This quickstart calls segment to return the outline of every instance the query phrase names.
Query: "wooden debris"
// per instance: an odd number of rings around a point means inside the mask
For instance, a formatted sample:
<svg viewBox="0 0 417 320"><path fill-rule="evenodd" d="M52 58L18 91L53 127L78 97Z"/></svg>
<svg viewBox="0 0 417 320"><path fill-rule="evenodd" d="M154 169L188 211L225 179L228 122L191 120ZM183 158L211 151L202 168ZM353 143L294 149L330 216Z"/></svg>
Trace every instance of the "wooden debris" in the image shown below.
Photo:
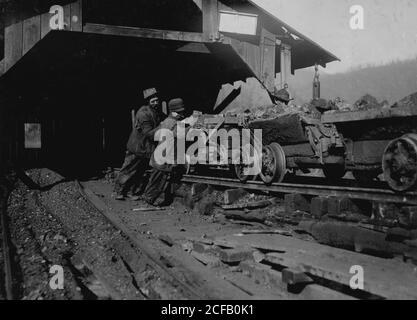
<svg viewBox="0 0 417 320"><path fill-rule="evenodd" d="M315 300L355 300L355 298L353 297L328 288L315 284L308 284L302 291L297 294L286 292L287 286L283 281L283 276L281 272L272 269L270 266L253 262L254 261L243 261L240 265L243 272L250 274L253 280L271 287L280 292L284 292L286 294L285 299Z"/></svg>
<svg viewBox="0 0 417 320"><path fill-rule="evenodd" d="M341 248L353 249L358 252L373 253L383 256L391 257L397 254L403 254L407 247L398 243L386 241L386 235L383 233L357 227L356 225L350 225L345 223L331 222L307 222L300 222L299 228L311 234L319 243Z"/></svg>
<svg viewBox="0 0 417 320"><path fill-rule="evenodd" d="M281 267L292 268L299 268L308 275L312 275L323 279L342 284L349 287L352 276L350 272L352 266L361 266L364 271L364 291L373 295L389 299L417 299L417 273L414 266L396 260L379 258L327 246L294 238L277 235L247 235L243 237L227 236L215 240L215 244L221 244L233 247L249 246L266 251L273 251L273 253L267 253L262 258L268 262Z"/></svg>
<svg viewBox="0 0 417 320"><path fill-rule="evenodd" d="M265 259L265 255L258 251L254 251L252 257L253 255L253 260L258 263L260 263Z"/></svg>
<svg viewBox="0 0 417 320"><path fill-rule="evenodd" d="M290 231L280 230L244 230L241 232L243 235L252 234L277 234L285 236L292 236L292 234Z"/></svg>
<svg viewBox="0 0 417 320"><path fill-rule="evenodd" d="M224 201L226 205L230 205L237 201L248 194L249 193L245 190L241 188L237 189L230 189L225 191L224 196Z"/></svg>
<svg viewBox="0 0 417 320"><path fill-rule="evenodd" d="M287 268L282 271L282 279L283 283L290 285L295 285L302 284L313 283L314 281L302 271L298 269Z"/></svg>
<svg viewBox="0 0 417 320"><path fill-rule="evenodd" d="M205 265L210 267L214 267L220 265L220 260L216 257L201 253L194 251L192 251L191 254L196 260Z"/></svg>
<svg viewBox="0 0 417 320"><path fill-rule="evenodd" d="M251 210L252 209L257 209L264 208L268 206L273 205L277 203L277 201L274 197L273 199L266 200L249 203L240 204L232 205L226 205L221 207L225 210L232 210L247 209Z"/></svg>
<svg viewBox="0 0 417 320"><path fill-rule="evenodd" d="M245 247L241 247L243 248L238 248L226 250L220 250L219 253L220 260L223 262L230 263L234 263L239 262L252 258L253 253L253 249Z"/></svg>
<svg viewBox="0 0 417 320"><path fill-rule="evenodd" d="M169 246L170 247L172 247L174 244L174 240L173 242L172 238L167 235L160 235L159 234L158 239L161 241L165 244Z"/></svg>
<svg viewBox="0 0 417 320"><path fill-rule="evenodd" d="M267 218L266 214L258 212L244 213L246 212L240 211L226 211L223 213L227 219L241 220L245 221L254 222L261 222L261 223L265 222L266 218Z"/></svg>

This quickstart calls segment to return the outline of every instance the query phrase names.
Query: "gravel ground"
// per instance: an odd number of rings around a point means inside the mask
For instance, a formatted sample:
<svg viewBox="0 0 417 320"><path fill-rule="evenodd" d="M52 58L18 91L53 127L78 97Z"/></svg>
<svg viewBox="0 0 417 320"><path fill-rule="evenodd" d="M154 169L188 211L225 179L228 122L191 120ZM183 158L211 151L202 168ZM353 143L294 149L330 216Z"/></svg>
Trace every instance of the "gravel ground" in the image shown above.
<svg viewBox="0 0 417 320"><path fill-rule="evenodd" d="M19 182L9 198L8 213L10 218L11 234L13 244L16 298L27 300L52 300L94 299L108 297L119 299L143 299L150 291L148 287L161 280L146 264L142 274L146 279L132 279L132 275L126 263L113 247L120 247L128 251L130 246L117 229L110 225L92 205L83 198L76 183L64 181L60 176L48 170L43 169L27 172L31 179L42 187L42 191L29 190L25 185ZM64 268L64 290L51 290L49 283L53 275L49 271L54 264ZM96 282L91 283L78 269L87 267L90 271L89 278L94 278ZM154 293L152 298L159 298L163 295L170 297L176 293L165 289L163 293Z"/></svg>

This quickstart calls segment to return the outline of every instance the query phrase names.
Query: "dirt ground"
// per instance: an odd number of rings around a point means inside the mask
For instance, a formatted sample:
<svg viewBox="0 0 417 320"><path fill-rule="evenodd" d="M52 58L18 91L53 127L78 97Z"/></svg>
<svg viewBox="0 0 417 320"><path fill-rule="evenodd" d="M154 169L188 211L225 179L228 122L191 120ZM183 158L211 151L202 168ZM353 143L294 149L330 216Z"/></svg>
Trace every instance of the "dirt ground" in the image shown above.
<svg viewBox="0 0 417 320"><path fill-rule="evenodd" d="M32 300L113 299L192 299L196 297L186 295L159 274L157 270L142 262L141 254L135 251L134 255L138 257L139 272L132 272L131 265L132 248L126 239L83 195L77 182L67 181L57 174L47 169L27 171L31 179L40 186L42 190L31 190L21 182L17 182L16 188L10 195L8 209L13 245L14 294L16 299ZM243 276L240 270L219 265L209 269L189 254L185 249L191 239L202 239L239 233L242 229L250 227L260 229L261 225L254 223L248 224L232 223L224 219L201 215L189 209L180 202L176 202L164 211L152 212L137 212L132 209L146 207L144 203L128 201L117 202L111 197L112 185L110 181L103 179L83 183L107 205L108 210L121 219L130 230L136 235L139 242L143 243L166 264L178 266L174 268L176 276L184 281L200 283L201 289L199 293L205 298L240 299L260 298L271 299L284 298L281 294L265 288ZM51 266L63 266L65 283L64 290L53 290L50 285L51 275ZM166 242L160 240L165 237L172 245L167 247Z"/></svg>
<svg viewBox="0 0 417 320"><path fill-rule="evenodd" d="M13 244L15 279L15 299L33 300L54 299L86 299L111 298L143 299L144 297L140 290L132 284L132 276L122 260L114 251L115 243L127 247L129 246L119 231L109 224L107 220L82 196L76 183L66 181L58 175L48 170L35 170L28 173L34 182L43 187L42 191L32 191L19 182L9 198L8 214L10 218L11 234ZM53 265L62 266L65 272L64 278L65 282L64 290L52 290L49 284L52 276L50 270ZM115 288L117 293L108 292L107 288L97 288L97 282L83 275L79 269L87 266L94 274L105 275L106 281L111 283L108 287Z"/></svg>
<svg viewBox="0 0 417 320"><path fill-rule="evenodd" d="M255 212L266 217L264 223L236 221L224 218L225 211L216 205L207 210L191 209L187 198L179 198L170 206L155 211L142 201L117 201L112 197L113 187L111 176L83 182L69 181L46 168L27 172L34 183L40 186L40 190L31 190L19 180L10 196L8 206L8 216L11 229L15 298L27 300L138 299L293 299L316 298L317 294L338 299L349 297L335 292L331 284L325 288L313 286L300 295L287 292L286 286L262 275L268 266L255 263L257 270L243 268L241 264L219 259L218 252L213 254L205 249L204 244L227 238L241 239L244 232L271 230L286 234L277 245L282 242L298 243L302 247L326 252L332 248L320 245L309 235L297 232L298 228L287 221L280 221L280 217L287 218L283 202L276 198L277 203ZM65 285L63 291L51 288L52 266L61 266L64 271ZM236 203L269 199L268 195L248 195ZM212 201L223 202L224 191L212 191L209 196ZM268 269L267 273L279 278L281 273ZM182 194L190 194L189 187L183 186ZM368 261L374 261L359 254L349 253ZM204 247L201 255L197 249L196 244ZM331 249L342 257L344 251ZM220 249L226 251L233 247L223 247L220 243ZM120 232L120 223L128 232ZM257 262L255 256L248 260ZM380 260L390 265L390 260ZM0 299L5 295L0 291Z"/></svg>

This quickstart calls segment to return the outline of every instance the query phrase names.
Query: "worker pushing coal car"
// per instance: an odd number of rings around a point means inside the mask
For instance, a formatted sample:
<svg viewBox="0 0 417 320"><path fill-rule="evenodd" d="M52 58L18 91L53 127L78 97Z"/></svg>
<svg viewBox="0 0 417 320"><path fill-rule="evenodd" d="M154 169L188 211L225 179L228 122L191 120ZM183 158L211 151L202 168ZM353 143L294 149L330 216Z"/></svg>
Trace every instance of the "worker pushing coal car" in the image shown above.
<svg viewBox="0 0 417 320"><path fill-rule="evenodd" d="M144 195L144 199L148 204L157 206L168 205L172 200L176 184L180 182L181 177L185 170L184 165L178 164L176 160L178 151L176 148L178 139L185 139L186 135L186 130L177 130L179 125L185 125L181 122L185 117L186 108L184 102L181 98L171 99L168 105L169 112L169 116L160 124L159 129L155 136L155 140L160 141L159 147L163 146L161 152L155 151L149 163L153 169ZM165 134L163 130L166 130L168 134ZM164 140L162 136L166 136Z"/></svg>
<svg viewBox="0 0 417 320"><path fill-rule="evenodd" d="M133 128L128 141L126 154L123 166L116 180L114 189L117 200L123 200L131 190L135 194L135 189L143 180L146 172L149 167L149 161L155 149L156 145L154 138L155 133L159 125L164 118L162 111L158 91L154 88L144 90L144 98L147 104L141 107L134 117L133 124ZM138 199L138 194L133 195Z"/></svg>

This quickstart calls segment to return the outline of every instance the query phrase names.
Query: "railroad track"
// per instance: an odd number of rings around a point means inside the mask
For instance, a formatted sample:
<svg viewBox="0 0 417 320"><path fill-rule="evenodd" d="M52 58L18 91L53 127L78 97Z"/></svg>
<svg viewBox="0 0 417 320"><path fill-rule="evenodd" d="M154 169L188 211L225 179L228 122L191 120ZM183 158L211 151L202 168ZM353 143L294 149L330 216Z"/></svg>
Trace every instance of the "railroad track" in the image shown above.
<svg viewBox="0 0 417 320"><path fill-rule="evenodd" d="M175 287L188 299L200 299L202 300L210 298L202 289L202 283L186 281L189 279L180 279L172 270L173 266L168 267L163 263L164 257L155 252L147 247L144 243L140 241L125 223L108 209L106 205L90 190L81 183L77 181L81 195L91 203L114 227L122 233L139 253L147 259L147 264L151 265L156 270L160 276L168 281ZM184 270L179 269L181 273Z"/></svg>
<svg viewBox="0 0 417 320"><path fill-rule="evenodd" d="M242 188L248 190L276 193L277 194L284 194L295 193L310 196L337 197L346 197L352 199L364 200L388 203L392 203L413 206L417 205L417 192L397 193L389 189L371 188L362 188L343 186L319 185L295 183L277 183L270 185L266 185L261 182L253 181L243 183L236 179L203 176L191 175L187 175L183 177L182 181L186 183L201 183L215 186L231 188Z"/></svg>
<svg viewBox="0 0 417 320"><path fill-rule="evenodd" d="M14 300L13 282L13 273L10 248L11 248L10 241L10 235L8 227L7 216L7 202L9 191L6 186L0 184L0 213L1 235L2 248L3 258L3 274L4 280L3 282L5 297L8 300Z"/></svg>

